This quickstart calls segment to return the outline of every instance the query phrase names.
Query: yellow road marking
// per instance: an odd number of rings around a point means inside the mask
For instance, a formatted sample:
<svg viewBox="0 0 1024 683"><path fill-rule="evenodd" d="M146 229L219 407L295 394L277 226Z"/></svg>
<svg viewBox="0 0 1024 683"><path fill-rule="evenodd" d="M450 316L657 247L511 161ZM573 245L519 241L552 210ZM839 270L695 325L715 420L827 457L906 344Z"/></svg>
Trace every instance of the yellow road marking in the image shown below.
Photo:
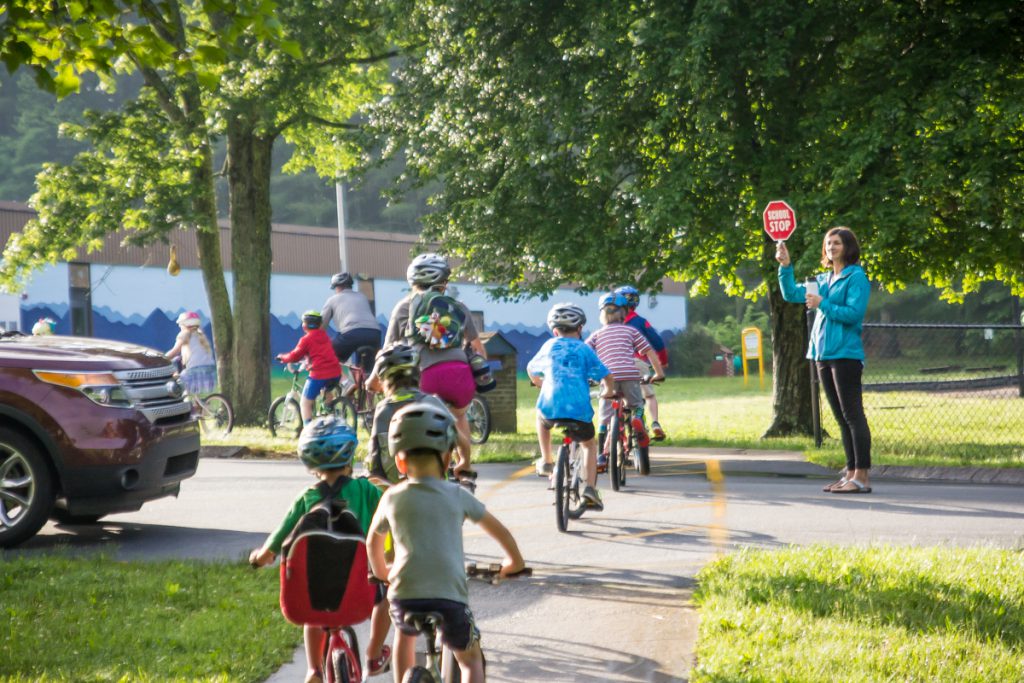
<svg viewBox="0 0 1024 683"><path fill-rule="evenodd" d="M479 500L485 500L489 498L495 493L508 486L515 481L524 477L534 472L536 468L531 464L520 469L514 472L503 480L493 485L489 486L485 494L477 496Z"/></svg>

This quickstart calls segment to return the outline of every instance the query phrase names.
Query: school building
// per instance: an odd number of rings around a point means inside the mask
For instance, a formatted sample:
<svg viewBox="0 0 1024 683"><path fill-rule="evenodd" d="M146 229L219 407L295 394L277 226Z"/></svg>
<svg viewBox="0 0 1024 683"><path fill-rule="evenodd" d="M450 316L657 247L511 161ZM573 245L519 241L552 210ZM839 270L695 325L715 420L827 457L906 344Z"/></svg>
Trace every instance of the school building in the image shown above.
<svg viewBox="0 0 1024 683"><path fill-rule="evenodd" d="M54 264L34 273L23 293L0 295L0 328L29 331L36 320L47 316L57 321L57 333L104 338L140 344L163 351L171 347L178 329L173 320L184 310L196 310L209 328L209 310L199 268L194 231L177 231L170 236L182 271L175 277L166 272L171 247L162 243L144 247L122 247L118 236L109 236L99 250L89 253L82 249L73 261ZM301 333L301 313L310 309L319 309L330 294L329 277L340 269L339 233L333 228L273 224L272 229L273 264L271 282L271 349L274 354L292 349ZM559 290L546 300L534 299L517 302L493 301L484 286L459 280L456 267L451 292L472 310L486 331L499 332L516 348L520 370L549 336L545 316L553 302L575 301L589 313L588 330L597 329L597 294L581 296L569 289ZM349 270L362 276L357 288L370 298L383 330L393 306L409 292L404 276L418 238L414 235L346 230ZM665 280L661 295L642 298L639 312L668 339L687 325L686 289L683 284ZM26 204L0 201L0 245L21 229L35 214ZM230 265L229 225L221 223L221 245L224 265ZM226 270L227 283L231 288L231 272Z"/></svg>

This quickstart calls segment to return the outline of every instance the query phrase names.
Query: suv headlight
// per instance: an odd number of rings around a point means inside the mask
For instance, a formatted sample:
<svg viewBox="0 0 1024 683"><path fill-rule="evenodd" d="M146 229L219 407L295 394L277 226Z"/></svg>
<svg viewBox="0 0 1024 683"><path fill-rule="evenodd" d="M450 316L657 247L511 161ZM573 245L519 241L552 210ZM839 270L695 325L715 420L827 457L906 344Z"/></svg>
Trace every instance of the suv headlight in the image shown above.
<svg viewBox="0 0 1024 683"><path fill-rule="evenodd" d="M49 371L41 371L37 370L33 373L42 381L51 384L77 389L91 400L100 405L109 407L126 408L132 405L117 379L113 374L104 372L92 373Z"/></svg>

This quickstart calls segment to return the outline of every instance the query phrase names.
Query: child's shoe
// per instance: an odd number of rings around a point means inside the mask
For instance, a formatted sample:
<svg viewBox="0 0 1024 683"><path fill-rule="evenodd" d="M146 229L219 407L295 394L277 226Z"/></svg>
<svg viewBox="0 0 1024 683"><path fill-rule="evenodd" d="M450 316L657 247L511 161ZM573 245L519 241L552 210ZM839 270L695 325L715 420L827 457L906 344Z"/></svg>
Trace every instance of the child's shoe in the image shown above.
<svg viewBox="0 0 1024 683"><path fill-rule="evenodd" d="M632 420L632 428L637 440L637 445L640 447L648 447L650 442L650 438L646 430L642 419L638 417L634 417Z"/></svg>
<svg viewBox="0 0 1024 683"><path fill-rule="evenodd" d="M596 511L602 511L604 508L599 491L594 487L588 485L584 489L582 493L583 498L587 504L588 509Z"/></svg>
<svg viewBox="0 0 1024 683"><path fill-rule="evenodd" d="M390 671L391 647L387 645L383 645L380 656L372 659L368 659L366 667L366 676L371 677Z"/></svg>
<svg viewBox="0 0 1024 683"><path fill-rule="evenodd" d="M535 462L535 470L538 477L550 477L554 469L554 463L545 462L542 457Z"/></svg>
<svg viewBox="0 0 1024 683"><path fill-rule="evenodd" d="M660 422L654 421L651 425L651 430L653 437L653 441L662 441L666 439L666 434L659 423Z"/></svg>
<svg viewBox="0 0 1024 683"><path fill-rule="evenodd" d="M607 472L608 468L608 455L604 453L600 453L597 458L597 472L602 473Z"/></svg>

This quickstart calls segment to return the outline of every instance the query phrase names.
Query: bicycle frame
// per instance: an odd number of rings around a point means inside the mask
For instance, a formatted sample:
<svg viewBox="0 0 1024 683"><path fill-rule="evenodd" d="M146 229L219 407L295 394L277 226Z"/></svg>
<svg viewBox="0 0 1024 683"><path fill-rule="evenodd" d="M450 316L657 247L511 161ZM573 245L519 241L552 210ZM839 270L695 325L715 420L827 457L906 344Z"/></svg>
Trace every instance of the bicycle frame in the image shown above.
<svg viewBox="0 0 1024 683"><path fill-rule="evenodd" d="M362 681L362 672L358 648L358 643L354 630L350 627L339 627L335 628L324 628L325 636L321 670L324 683L357 683Z"/></svg>

